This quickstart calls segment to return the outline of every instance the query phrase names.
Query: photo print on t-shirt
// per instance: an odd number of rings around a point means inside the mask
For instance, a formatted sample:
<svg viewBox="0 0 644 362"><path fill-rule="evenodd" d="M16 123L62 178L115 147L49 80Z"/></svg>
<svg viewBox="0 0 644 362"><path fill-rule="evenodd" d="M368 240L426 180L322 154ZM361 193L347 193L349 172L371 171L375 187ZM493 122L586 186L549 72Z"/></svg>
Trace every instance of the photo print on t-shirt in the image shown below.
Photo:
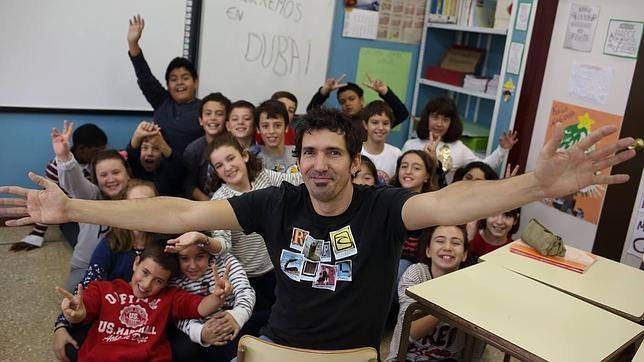
<svg viewBox="0 0 644 362"><path fill-rule="evenodd" d="M332 261L331 252L331 245L330 241L324 241L323 248L322 246L321 262L330 262Z"/></svg>
<svg viewBox="0 0 644 362"><path fill-rule="evenodd" d="M350 260L344 260L336 263L337 275L337 280L340 281L352 281L352 261Z"/></svg>
<svg viewBox="0 0 644 362"><path fill-rule="evenodd" d="M304 259L304 263L302 268L302 272L300 277L300 281L314 281L317 273L317 270L319 263L315 261L307 260L309 259Z"/></svg>
<svg viewBox="0 0 644 362"><path fill-rule="evenodd" d="M318 266L316 275L312 285L315 288L321 289L325 289L335 291L337 279L337 270L335 265L320 263Z"/></svg>
<svg viewBox="0 0 644 362"><path fill-rule="evenodd" d="M300 280L300 276L302 269L303 262L303 258L302 254L293 252L283 249L281 254L280 261L280 265L282 270L287 276L293 280L298 281Z"/></svg>
<svg viewBox="0 0 644 362"><path fill-rule="evenodd" d="M309 233L308 231L298 228L294 227L292 232L292 236L290 244L290 247L296 250L301 251L302 251L305 240Z"/></svg>
<svg viewBox="0 0 644 362"><path fill-rule="evenodd" d="M324 240L317 240L312 237L309 234L305 239L302 251L302 255L306 258L313 261L321 261L322 253L324 245Z"/></svg>
<svg viewBox="0 0 644 362"><path fill-rule="evenodd" d="M331 231L329 234L331 243L336 260L348 257L357 254L357 247L349 225L335 231Z"/></svg>

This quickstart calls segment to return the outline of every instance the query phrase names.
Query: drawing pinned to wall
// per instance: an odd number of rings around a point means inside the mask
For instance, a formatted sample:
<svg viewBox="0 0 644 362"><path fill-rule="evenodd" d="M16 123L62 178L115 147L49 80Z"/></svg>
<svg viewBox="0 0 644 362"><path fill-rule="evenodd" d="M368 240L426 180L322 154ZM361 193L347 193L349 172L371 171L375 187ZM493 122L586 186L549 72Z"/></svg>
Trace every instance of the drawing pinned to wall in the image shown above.
<svg viewBox="0 0 644 362"><path fill-rule="evenodd" d="M424 19L426 7L426 1L422 0L382 0L380 3L380 14L378 26L377 39L381 40L408 43L416 43L420 42L424 25Z"/></svg>
<svg viewBox="0 0 644 362"><path fill-rule="evenodd" d="M551 139L556 123L561 122L564 127L564 135L559 148L565 150L572 147L594 130L606 125L612 125L620 129L622 121L622 116L612 114L576 105L569 104L553 100L544 143ZM558 210L594 224L598 223L605 192L605 185L591 185L573 194L564 197L542 200L545 204ZM616 141L619 135L619 131L602 140L591 149L598 148ZM610 169L597 172L606 175L610 174Z"/></svg>
<svg viewBox="0 0 644 362"><path fill-rule="evenodd" d="M589 52L592 50L593 39L599 16L600 7L595 5L577 4L573 3L571 5L567 28L564 43L564 48L566 48L578 51Z"/></svg>
<svg viewBox="0 0 644 362"><path fill-rule="evenodd" d="M527 31L529 22L532 4L528 3L519 4L515 28L516 30Z"/></svg>
<svg viewBox="0 0 644 362"><path fill-rule="evenodd" d="M626 21L611 19L609 24L604 47L604 53L610 55L632 58L637 58L640 43L644 26L643 22Z"/></svg>
<svg viewBox="0 0 644 362"><path fill-rule="evenodd" d="M342 35L348 37L367 39L376 39L378 30L379 14L379 1L363 0L344 0L345 9L344 24Z"/></svg>
<svg viewBox="0 0 644 362"><path fill-rule="evenodd" d="M512 42L510 45L506 71L508 73L517 75L520 73L522 61L522 57L524 48L524 43Z"/></svg>
<svg viewBox="0 0 644 362"><path fill-rule="evenodd" d="M569 94L573 97L587 102L604 105L608 102L608 98L611 92L614 74L614 70L612 66L608 66L593 64L584 64L573 62L571 69L569 83Z"/></svg>
<svg viewBox="0 0 644 362"><path fill-rule="evenodd" d="M515 89L515 85L512 79L508 79L503 85L503 100L504 102L508 102L511 98L513 94Z"/></svg>

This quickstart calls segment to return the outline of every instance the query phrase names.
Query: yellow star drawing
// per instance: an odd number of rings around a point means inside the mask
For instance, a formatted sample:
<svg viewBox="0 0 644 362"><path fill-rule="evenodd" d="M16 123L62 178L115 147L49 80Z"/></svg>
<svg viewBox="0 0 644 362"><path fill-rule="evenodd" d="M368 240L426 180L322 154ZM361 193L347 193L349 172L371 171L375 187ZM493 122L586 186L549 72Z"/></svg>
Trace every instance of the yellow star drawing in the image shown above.
<svg viewBox="0 0 644 362"><path fill-rule="evenodd" d="M580 129L585 128L589 133L591 130L591 125L595 123L595 121L594 120L590 118L589 114L587 112L583 115L581 115L577 117L579 122L576 127Z"/></svg>

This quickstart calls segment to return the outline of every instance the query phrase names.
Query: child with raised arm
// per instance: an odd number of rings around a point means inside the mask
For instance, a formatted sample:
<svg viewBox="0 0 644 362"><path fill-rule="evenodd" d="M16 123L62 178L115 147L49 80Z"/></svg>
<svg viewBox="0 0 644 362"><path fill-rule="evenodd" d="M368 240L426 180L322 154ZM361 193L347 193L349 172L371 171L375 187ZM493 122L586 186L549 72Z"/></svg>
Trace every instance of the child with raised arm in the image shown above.
<svg viewBox="0 0 644 362"><path fill-rule="evenodd" d="M231 107L231 101L220 92L209 94L201 101L199 123L202 127L204 131L204 135L190 143L186 148L183 154L183 165L185 166L186 174L184 185L186 195L191 199L204 201L209 200L218 185L213 182L213 171L208 162L204 154L208 144L217 136L226 132L226 123Z"/></svg>
<svg viewBox="0 0 644 362"><path fill-rule="evenodd" d="M214 292L205 297L198 296L177 288L168 287L169 279L179 270L176 255L164 253L162 246L150 245L135 260L131 283L118 279L111 281L94 281L85 289L80 285L76 296L63 289L57 288L65 297L61 304L62 313L70 323L93 323L90 331L79 351L79 360L132 361L171 361L171 349L166 337L166 328L171 321L209 316L221 307L231 288L228 279L228 269L224 273L224 277L220 279L214 264L213 271L216 286Z"/></svg>
<svg viewBox="0 0 644 362"><path fill-rule="evenodd" d="M402 153L399 148L386 143L387 137L390 133L393 115L391 108L383 101L376 100L368 104L363 110L363 125L367 134L367 139L363 142L361 154L366 156L375 164L378 174L378 184L384 184L389 183L396 170L396 162Z"/></svg>
<svg viewBox="0 0 644 362"><path fill-rule="evenodd" d="M128 155L127 161L131 168L134 177L148 181L153 182L158 192L162 196L183 196L182 190L183 168L177 154L173 151L167 143L159 126L152 122L142 121L137 127L131 139L126 148Z"/></svg>
<svg viewBox="0 0 644 362"><path fill-rule="evenodd" d="M63 131L54 128L52 132L52 146L56 157L57 169L60 186L65 189L70 197L80 199L87 199L91 200L106 199L118 200L123 198L122 192L126 188L131 175L130 169L120 153L115 150L105 150L98 152L92 160L89 168L91 176L91 181L86 179L84 175L84 168L78 163L70 149L69 142L73 127L73 122L65 121ZM109 230L109 227L93 224L79 223L78 241L74 248L70 263L70 273L66 283L66 288L71 290L80 282L84 275L93 252L99 242Z"/></svg>
<svg viewBox="0 0 644 362"><path fill-rule="evenodd" d="M171 280L171 285L195 294L206 295L213 291L215 287L215 277L211 266L215 263L221 278L226 265L230 270L229 276L232 289L232 293L225 299L224 304L219 311L205 319L182 320L177 323L177 327L182 332L174 333L171 328L170 338L174 360L191 360L228 361L236 356L236 344L241 329L251 316L255 302L255 292L250 285L245 271L240 263L232 254L212 255L200 244L203 234L196 232L190 232L180 236L176 239L168 240L166 252L177 252L181 274Z"/></svg>
<svg viewBox="0 0 644 362"><path fill-rule="evenodd" d="M314 108L319 108L328 99L331 92L337 90L337 99L341 106L342 112L353 120L354 125L360 134L363 141L367 138L362 125L362 121L360 114L364 106L363 90L359 85L349 82L344 83L342 82L346 75L344 74L338 78L328 78L311 100L307 108L307 112ZM404 104L385 83L378 79L373 78L370 74L367 74L368 82L364 82L363 85L377 92L381 99L389 105L393 111L392 128L403 122L409 116L409 112Z"/></svg>
<svg viewBox="0 0 644 362"><path fill-rule="evenodd" d="M488 164L493 168L497 167L517 141L517 132L506 132L499 138L499 146L489 155L482 160L458 138L462 137L463 127L455 101L448 97L438 97L429 101L423 109L417 129L418 138L407 140L403 146L402 151L412 150L423 150L429 153L441 163L443 169L446 173L447 180L450 184L453 179L455 170L473 161L482 161Z"/></svg>
<svg viewBox="0 0 644 362"><path fill-rule="evenodd" d="M169 63L165 75L167 91L152 73L139 45L139 40L142 35L145 23L141 16L136 14L129 22L127 37L130 58L133 64L139 86L145 97L152 107L154 111L153 117L155 121L165 132L166 140L172 149L180 158L189 143L203 135L203 131L198 121L200 101L195 97L198 86L198 77L194 66L188 59L179 57L175 58Z"/></svg>
<svg viewBox="0 0 644 362"><path fill-rule="evenodd" d="M93 157L107 145L107 136L99 127L91 123L87 123L76 128L72 135L72 144L70 150L83 169L84 176L89 179L90 175L88 170L88 166ZM44 241L44 236L47 229L47 225L36 223L30 233L19 242L13 244L10 248L11 251L31 250L35 248L41 247ZM79 231L78 223L68 223L60 225L61 232L73 248L76 245ZM58 173L56 159L54 158L47 165L45 171L45 177L58 184Z"/></svg>
<svg viewBox="0 0 644 362"><path fill-rule="evenodd" d="M155 242L153 234L141 231L128 230L117 228L111 228L106 237L99 242L92 255L84 277L80 283L83 287L87 287L93 280L112 280L118 278L130 281L132 276L132 269L135 258L142 252L148 243ZM89 329L89 325L78 326L72 327L61 313L55 322L53 349L57 358L62 361L77 361L77 349L82 344ZM125 190L125 196L128 200L154 197L158 195L154 184L148 181L137 179L130 179ZM164 243L167 238L160 240Z"/></svg>

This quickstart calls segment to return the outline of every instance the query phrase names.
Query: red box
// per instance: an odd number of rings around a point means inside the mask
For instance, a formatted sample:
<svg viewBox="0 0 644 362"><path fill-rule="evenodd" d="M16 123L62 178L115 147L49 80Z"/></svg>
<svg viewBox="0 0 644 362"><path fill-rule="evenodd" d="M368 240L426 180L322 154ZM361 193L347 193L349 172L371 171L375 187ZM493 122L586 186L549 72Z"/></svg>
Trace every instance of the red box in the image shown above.
<svg viewBox="0 0 644 362"><path fill-rule="evenodd" d="M431 66L431 65L426 68L424 78L435 81L439 82L453 85L461 87L463 84L465 73L439 67L440 66Z"/></svg>

